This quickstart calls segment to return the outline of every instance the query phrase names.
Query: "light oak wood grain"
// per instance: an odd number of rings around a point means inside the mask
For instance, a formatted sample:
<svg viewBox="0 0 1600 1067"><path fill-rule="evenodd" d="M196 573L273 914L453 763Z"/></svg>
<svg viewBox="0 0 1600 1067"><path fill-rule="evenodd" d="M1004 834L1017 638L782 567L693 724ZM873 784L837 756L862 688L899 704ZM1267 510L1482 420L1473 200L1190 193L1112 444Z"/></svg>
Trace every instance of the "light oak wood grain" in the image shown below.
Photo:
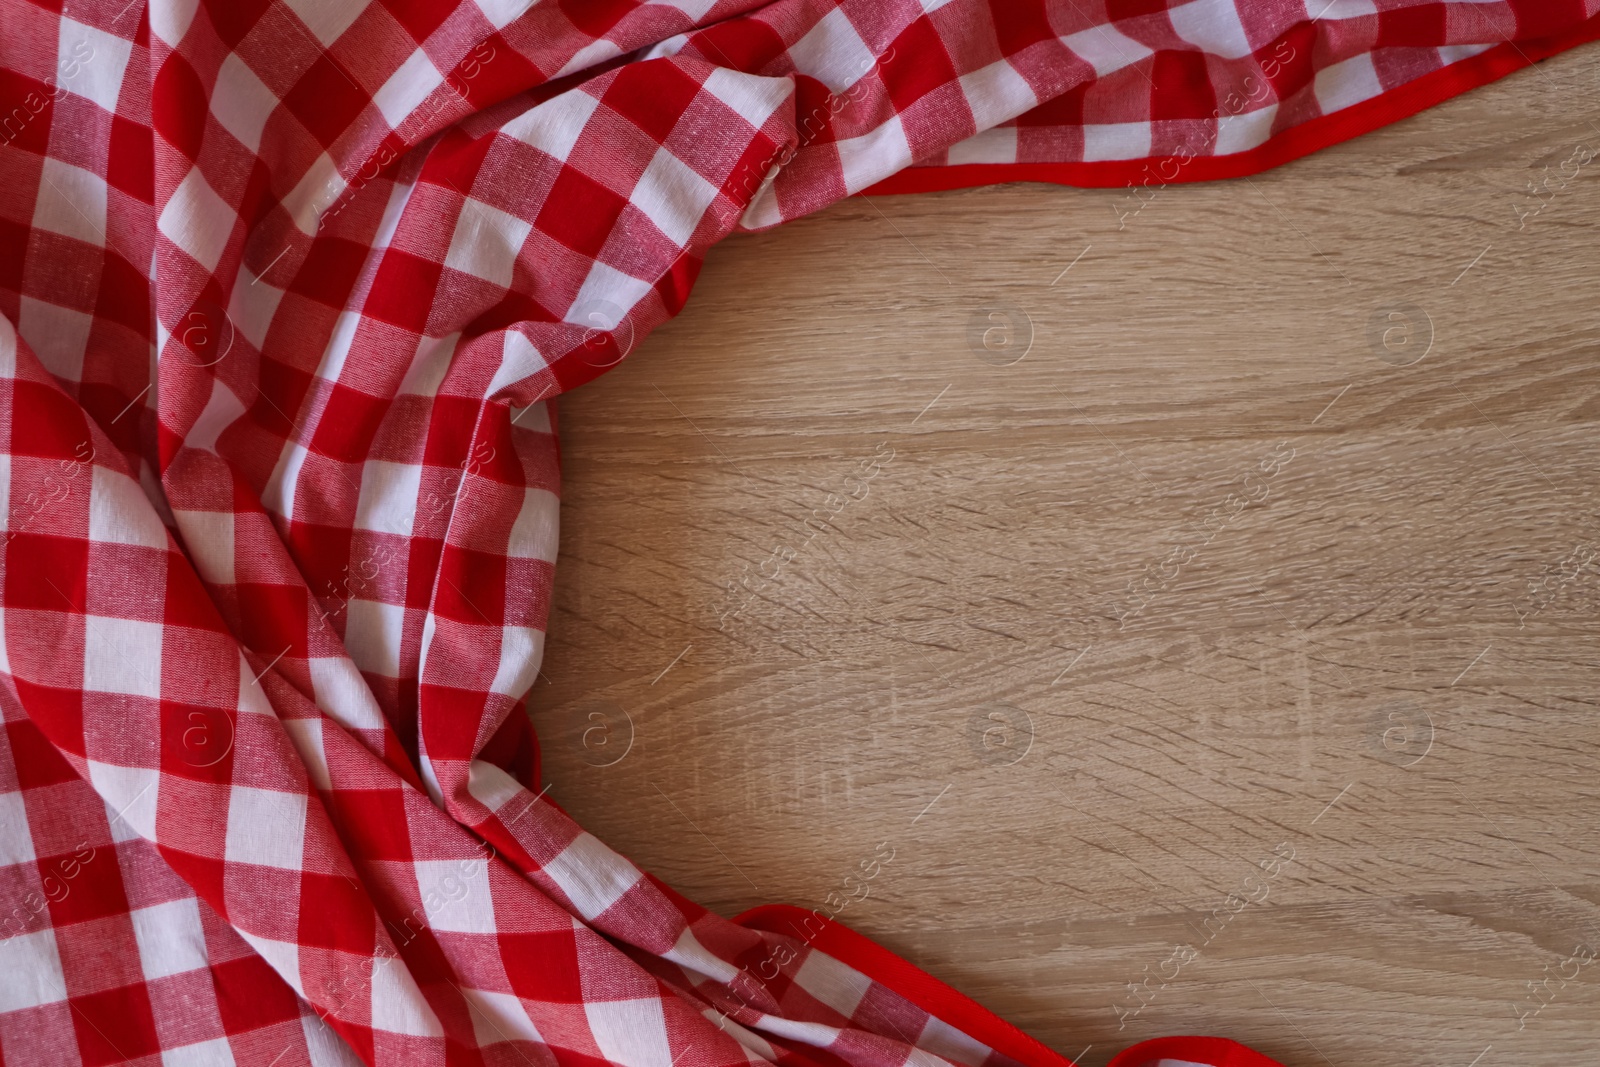
<svg viewBox="0 0 1600 1067"><path fill-rule="evenodd" d="M1162 188L1136 215L1125 191L1025 186L845 202L812 218L716 247L687 310L603 378L560 402L565 474L561 553L546 664L531 701L552 793L590 830L687 894L726 914L772 900L815 906L881 841L896 857L843 919L1087 1066L1150 1035L1226 1033L1295 1065L1563 1065L1593 1061L1600 1046L1600 968L1571 961L1600 943L1600 831L1596 828L1600 671L1600 325L1594 274L1600 159L1584 168L1533 217L1528 185L1600 141L1600 50L1569 54L1370 136L1248 181ZM1011 320L1021 324L998 353L973 349L972 336ZM1275 847L1294 857L1266 875Z"/></svg>

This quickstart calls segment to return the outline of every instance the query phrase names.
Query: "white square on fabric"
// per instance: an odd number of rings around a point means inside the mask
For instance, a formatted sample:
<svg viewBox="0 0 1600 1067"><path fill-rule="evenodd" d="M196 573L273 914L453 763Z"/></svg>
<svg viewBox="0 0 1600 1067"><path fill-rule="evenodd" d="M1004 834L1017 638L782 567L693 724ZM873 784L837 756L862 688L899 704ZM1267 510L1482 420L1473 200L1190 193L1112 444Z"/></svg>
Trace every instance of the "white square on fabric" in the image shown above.
<svg viewBox="0 0 1600 1067"><path fill-rule="evenodd" d="M564 319L574 324L609 329L654 288L651 284L597 261L592 265ZM590 318L598 312L604 319L598 324Z"/></svg>
<svg viewBox="0 0 1600 1067"><path fill-rule="evenodd" d="M234 584L234 513L230 512L191 511L184 510L173 513L190 559L203 580L210 584L222 586Z"/></svg>
<svg viewBox="0 0 1600 1067"><path fill-rule="evenodd" d="M1209 53L1228 59L1238 59L1251 55L1253 51L1239 16L1235 0L1194 0L1170 9L1168 14L1174 28L1179 37Z"/></svg>
<svg viewBox="0 0 1600 1067"><path fill-rule="evenodd" d="M206 181L197 168L191 168L163 209L157 223L160 232L199 263L209 272L215 269L229 241L238 218L236 212Z"/></svg>
<svg viewBox="0 0 1600 1067"><path fill-rule="evenodd" d="M574 88L534 107L504 125L500 132L518 139L564 162L598 106L598 100L579 88Z"/></svg>
<svg viewBox="0 0 1600 1067"><path fill-rule="evenodd" d="M680 247L686 245L718 192L717 188L680 160L668 149L664 147L657 150L636 185L630 199L667 237Z"/></svg>
<svg viewBox="0 0 1600 1067"><path fill-rule="evenodd" d="M68 381L81 381L84 356L94 320L91 315L38 299L21 296L17 329L48 371Z"/></svg>
<svg viewBox="0 0 1600 1067"><path fill-rule="evenodd" d="M414 861L413 866L427 926L435 930L479 934L493 934L497 932L487 864L483 859L467 858L460 860L436 861Z"/></svg>
<svg viewBox="0 0 1600 1067"><path fill-rule="evenodd" d="M432 63L425 52L419 47L395 71L373 97L372 102L380 111L391 128L395 128L444 81L444 76Z"/></svg>
<svg viewBox="0 0 1600 1067"><path fill-rule="evenodd" d="M1028 81L1004 58L959 78L959 83L973 116L976 128L981 131L1032 109L1037 103L1037 97Z"/></svg>
<svg viewBox="0 0 1600 1067"><path fill-rule="evenodd" d="M699 25L701 20L716 6L717 0L649 0L653 4L672 7L686 15L693 24Z"/></svg>
<svg viewBox="0 0 1600 1067"><path fill-rule="evenodd" d="M967 138L948 148L947 158L949 165L1011 163L1017 162L1018 136L1016 127L996 126Z"/></svg>
<svg viewBox="0 0 1600 1067"><path fill-rule="evenodd" d="M513 328L505 332L502 344L502 360L484 393L492 399L504 388L545 368L548 364L539 349L519 330ZM590 313L591 319L603 313L591 309Z"/></svg>
<svg viewBox="0 0 1600 1067"><path fill-rule="evenodd" d="M504 288L511 286L516 257L532 230L532 224L481 201L470 197L464 200L444 263L448 267L468 273Z"/></svg>
<svg viewBox="0 0 1600 1067"><path fill-rule="evenodd" d="M282 201L282 205L301 231L310 236L315 236L320 228L323 212L328 211L343 194L348 185L330 156L325 152L320 154L306 170L300 181Z"/></svg>
<svg viewBox="0 0 1600 1067"><path fill-rule="evenodd" d="M253 152L258 152L264 125L280 101L275 95L235 53L229 53L218 70L217 83L210 97L212 113L226 130Z"/></svg>
<svg viewBox="0 0 1600 1067"><path fill-rule="evenodd" d="M460 991L474 1009L471 1013L475 1040L480 1047L520 1040L541 1044L546 1043L544 1038L523 1007L520 998L512 994L462 987Z"/></svg>
<svg viewBox="0 0 1600 1067"><path fill-rule="evenodd" d="M146 10L152 33L175 50L190 26L200 0L165 0L165 2L147 6Z"/></svg>
<svg viewBox="0 0 1600 1067"><path fill-rule="evenodd" d="M868 133L836 142L842 178L847 191L853 193L867 187L908 165L911 161L911 150L898 115L880 124Z"/></svg>
<svg viewBox="0 0 1600 1067"><path fill-rule="evenodd" d="M369 688L352 661L345 656L313 656L307 660L316 705L336 722L348 729L381 730L386 723Z"/></svg>
<svg viewBox="0 0 1600 1067"><path fill-rule="evenodd" d="M130 695L159 699L161 695L161 676L163 625L157 623L86 614L84 618L86 634L86 653L84 657L84 688L89 691Z"/></svg>
<svg viewBox="0 0 1600 1067"><path fill-rule="evenodd" d="M559 498L552 492L539 488L526 488L524 492L524 499L512 529L507 548L507 557L540 559L550 563L555 562L559 539Z"/></svg>
<svg viewBox="0 0 1600 1067"><path fill-rule="evenodd" d="M301 444L290 441L283 446L273 471L262 491L261 502L268 509L282 516L285 521L292 521L296 515L294 506L299 476L309 453Z"/></svg>
<svg viewBox="0 0 1600 1067"><path fill-rule="evenodd" d="M16 345L17 341L16 332L7 316L0 315L0 376L7 377L14 377L16 373Z"/></svg>
<svg viewBox="0 0 1600 1067"><path fill-rule="evenodd" d="M620 856L586 832L581 832L568 846L543 867L544 873L551 877L569 898L584 920L593 920L619 899L641 879L640 872Z"/></svg>
<svg viewBox="0 0 1600 1067"><path fill-rule="evenodd" d="M1266 142L1271 135L1273 124L1279 105L1274 103L1265 107L1242 114L1220 116L1217 121L1217 135L1214 153L1217 157L1250 150Z"/></svg>
<svg viewBox="0 0 1600 1067"><path fill-rule="evenodd" d="M227 1038L217 1038L174 1048L163 1048L161 1056L161 1067L235 1067L236 1063Z"/></svg>
<svg viewBox="0 0 1600 1067"><path fill-rule="evenodd" d="M1377 15L1377 6L1374 0L1305 0L1305 13L1319 21L1354 19Z"/></svg>
<svg viewBox="0 0 1600 1067"><path fill-rule="evenodd" d="M761 77L716 67L706 77L701 86L702 91L709 93L747 121L753 128L760 129L771 115L788 97L787 83L780 79Z"/></svg>
<svg viewBox="0 0 1600 1067"><path fill-rule="evenodd" d="M89 537L93 542L132 545L164 550L168 547L167 531L141 488L128 476L95 464L90 468ZM76 478L83 479L84 471L80 466Z"/></svg>
<svg viewBox="0 0 1600 1067"><path fill-rule="evenodd" d="M1316 71L1313 84L1314 93L1323 114L1328 114L1381 95L1384 90L1369 54L1364 53Z"/></svg>
<svg viewBox="0 0 1600 1067"><path fill-rule="evenodd" d="M1101 77L1135 63L1152 54L1151 49L1121 33L1110 25L1100 24L1062 38L1062 44L1093 67L1097 75Z"/></svg>
<svg viewBox="0 0 1600 1067"><path fill-rule="evenodd" d="M600 38L578 50L556 74L555 79L580 71L587 71L596 66L622 54L622 50L618 45L607 38Z"/></svg>
<svg viewBox="0 0 1600 1067"><path fill-rule="evenodd" d="M41 178L32 221L33 227L64 235L100 247L104 247L107 211L107 184L104 178L92 172L47 156L43 160Z"/></svg>
<svg viewBox="0 0 1600 1067"><path fill-rule="evenodd" d="M872 986L871 978L822 952L810 951L796 974L796 982L812 996L847 1018L852 1017L859 1003Z"/></svg>
<svg viewBox="0 0 1600 1067"><path fill-rule="evenodd" d="M130 41L66 17L61 17L59 30L56 75L59 87L94 102L107 111L115 113L122 83L133 45Z"/></svg>
<svg viewBox="0 0 1600 1067"><path fill-rule="evenodd" d="M0 825L7 828L8 832L0 835L0 867L31 862L37 857L33 848L31 832L25 829L29 823L25 802L20 792L0 792ZM19 833L10 828L25 828Z"/></svg>
<svg viewBox="0 0 1600 1067"><path fill-rule="evenodd" d="M52 929L42 929L35 932L13 936L0 941L0 974L5 975L5 981L0 981L0 1013L35 1007L64 1000L67 994L57 945Z"/></svg>
<svg viewBox="0 0 1600 1067"><path fill-rule="evenodd" d="M248 410L232 390L219 375L213 379L206 404L191 426L185 440L187 446L196 450L209 451L220 454L217 444L221 434L230 428Z"/></svg>
<svg viewBox="0 0 1600 1067"><path fill-rule="evenodd" d="M322 737L322 719L288 719L281 722L284 730L300 757L305 768L309 785L320 791L326 791L332 788L331 776Z"/></svg>
<svg viewBox="0 0 1600 1067"><path fill-rule="evenodd" d="M817 79L836 93L848 88L874 67L878 58L859 35L843 7L834 6L803 37L787 50L797 72Z"/></svg>
<svg viewBox="0 0 1600 1067"><path fill-rule="evenodd" d="M488 21L496 30L500 30L532 7L535 0L474 0L476 6Z"/></svg>
<svg viewBox="0 0 1600 1067"><path fill-rule="evenodd" d="M586 1001L583 1006L596 1042L604 1059L623 1067L671 1067L673 1059L665 1025L663 1007L658 997L613 1001Z"/></svg>
<svg viewBox="0 0 1600 1067"><path fill-rule="evenodd" d="M138 949L143 976L148 981L210 966L196 897L183 897L162 904L131 910L129 914Z"/></svg>
<svg viewBox="0 0 1600 1067"><path fill-rule="evenodd" d="M411 972L403 963L391 958L380 957L373 960L370 989L372 1027L377 1030L417 1037L441 1037L444 1033L441 1023L422 994Z"/></svg>
<svg viewBox="0 0 1600 1067"><path fill-rule="evenodd" d="M236 862L296 871L302 870L307 801L306 794L254 788L235 784L230 786L224 857L227 862Z"/></svg>
<svg viewBox="0 0 1600 1067"><path fill-rule="evenodd" d="M368 459L363 463L359 498L353 528L408 537L412 532L422 473L422 464L398 463Z"/></svg>
<svg viewBox="0 0 1600 1067"><path fill-rule="evenodd" d="M346 605L345 647L359 670L398 679L400 646L405 618L405 607L371 600L353 598Z"/></svg>
<svg viewBox="0 0 1600 1067"><path fill-rule="evenodd" d="M979 1067L986 1062L993 1049L940 1019L930 1015L915 1043L917 1047L953 1063Z"/></svg>
<svg viewBox="0 0 1600 1067"><path fill-rule="evenodd" d="M241 264L226 312L228 318L242 335L259 351L264 347L265 337L284 294L284 290L276 288L252 274L248 268ZM269 258L263 267L264 271L274 264Z"/></svg>
<svg viewBox="0 0 1600 1067"><path fill-rule="evenodd" d="M461 335L457 332L442 338L423 336L419 338L418 345L397 392L400 395L432 396L436 394L447 372Z"/></svg>
<svg viewBox="0 0 1600 1067"><path fill-rule="evenodd" d="M529 627L506 626L501 628L500 657L495 676L491 684L491 691L517 699L525 695L534 683L543 654L545 635L542 630Z"/></svg>
<svg viewBox="0 0 1600 1067"><path fill-rule="evenodd" d="M295 13L324 47L331 46L357 18L365 8L364 4L351 2L347 0L284 0L285 4Z"/></svg>
<svg viewBox="0 0 1600 1067"><path fill-rule="evenodd" d="M501 811L508 803L525 798L527 791L514 779L502 769L482 759L472 760L468 774L468 790L470 795L481 803L504 822L515 822L533 803L531 799L519 805L517 814Z"/></svg>
<svg viewBox="0 0 1600 1067"><path fill-rule="evenodd" d="M131 840L135 836L153 840L155 833L160 772L155 769L104 763L94 759L92 752L87 760L90 782L106 804L111 835L115 842Z"/></svg>
<svg viewBox="0 0 1600 1067"><path fill-rule="evenodd" d="M1108 124L1087 124L1082 127L1084 141L1083 158L1084 162L1109 160L1141 159L1150 155L1152 136L1150 122L1129 122Z"/></svg>
<svg viewBox="0 0 1600 1067"><path fill-rule="evenodd" d="M299 970L299 947L297 943L280 941L253 934L241 928L239 934L300 996L306 996Z"/></svg>

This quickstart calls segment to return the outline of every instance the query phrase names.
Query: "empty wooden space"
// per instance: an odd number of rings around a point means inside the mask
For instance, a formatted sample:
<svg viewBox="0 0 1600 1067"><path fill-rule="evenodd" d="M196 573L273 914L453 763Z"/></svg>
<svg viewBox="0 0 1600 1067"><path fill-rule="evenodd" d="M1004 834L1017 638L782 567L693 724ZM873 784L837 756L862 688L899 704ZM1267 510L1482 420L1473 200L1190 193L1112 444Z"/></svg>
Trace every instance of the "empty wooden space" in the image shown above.
<svg viewBox="0 0 1600 1067"><path fill-rule="evenodd" d="M591 831L688 895L725 914L774 900L816 906L883 842L894 859L840 917L1089 1067L1138 1039L1172 1033L1225 1033L1298 1066L1593 1063L1600 1031L1600 851L1595 763L1600 739L1600 325L1593 254L1600 202L1600 49L1590 46L1351 143L1252 179L1143 192L1023 186L845 202L812 218L715 248L687 310L604 378L560 401L565 473L561 552L544 675L529 699L553 796Z"/></svg>

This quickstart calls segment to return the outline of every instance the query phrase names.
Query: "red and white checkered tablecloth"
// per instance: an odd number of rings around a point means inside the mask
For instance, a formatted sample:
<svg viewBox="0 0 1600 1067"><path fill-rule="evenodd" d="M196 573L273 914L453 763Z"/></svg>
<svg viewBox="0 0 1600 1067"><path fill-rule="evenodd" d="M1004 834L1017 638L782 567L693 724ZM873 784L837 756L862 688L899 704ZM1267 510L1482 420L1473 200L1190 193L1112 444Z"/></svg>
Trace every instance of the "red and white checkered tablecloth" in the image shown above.
<svg viewBox="0 0 1600 1067"><path fill-rule="evenodd" d="M684 303L707 247L734 229L773 226L851 195L1024 178L1138 186L1255 170L1377 125L1595 35L1598 0L1497 0L1493 2L1037 0L0 0L0 712L0 1060L5 1064L633 1066L1059 1064L1066 1061L865 939L799 910L765 909L731 922L687 902L580 829L537 786L537 758L523 703L540 663L556 553L559 481L550 398L599 374ZM1158 1050L1168 1060L1224 1054L1193 1045Z"/></svg>

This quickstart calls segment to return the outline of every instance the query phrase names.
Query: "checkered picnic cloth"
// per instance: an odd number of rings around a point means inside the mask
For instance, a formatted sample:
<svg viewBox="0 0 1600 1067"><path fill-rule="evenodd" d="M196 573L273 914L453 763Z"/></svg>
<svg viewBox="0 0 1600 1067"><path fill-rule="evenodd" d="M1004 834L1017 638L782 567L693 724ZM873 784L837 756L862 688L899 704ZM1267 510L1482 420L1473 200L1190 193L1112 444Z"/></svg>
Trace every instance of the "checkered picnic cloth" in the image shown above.
<svg viewBox="0 0 1600 1067"><path fill-rule="evenodd" d="M935 983L806 925L727 921L684 900L576 826L537 786L537 758L524 703L541 658L557 543L559 473L550 399L610 367L685 300L707 247L729 232L793 219L915 166L1174 162L1242 154L1498 49L1536 50L1586 34L1597 0L1456 3L938 0L0 0L0 680L0 1058L6 1064L499 1064L724 1067L762 1062L881 1067L1063 1062Z"/></svg>

